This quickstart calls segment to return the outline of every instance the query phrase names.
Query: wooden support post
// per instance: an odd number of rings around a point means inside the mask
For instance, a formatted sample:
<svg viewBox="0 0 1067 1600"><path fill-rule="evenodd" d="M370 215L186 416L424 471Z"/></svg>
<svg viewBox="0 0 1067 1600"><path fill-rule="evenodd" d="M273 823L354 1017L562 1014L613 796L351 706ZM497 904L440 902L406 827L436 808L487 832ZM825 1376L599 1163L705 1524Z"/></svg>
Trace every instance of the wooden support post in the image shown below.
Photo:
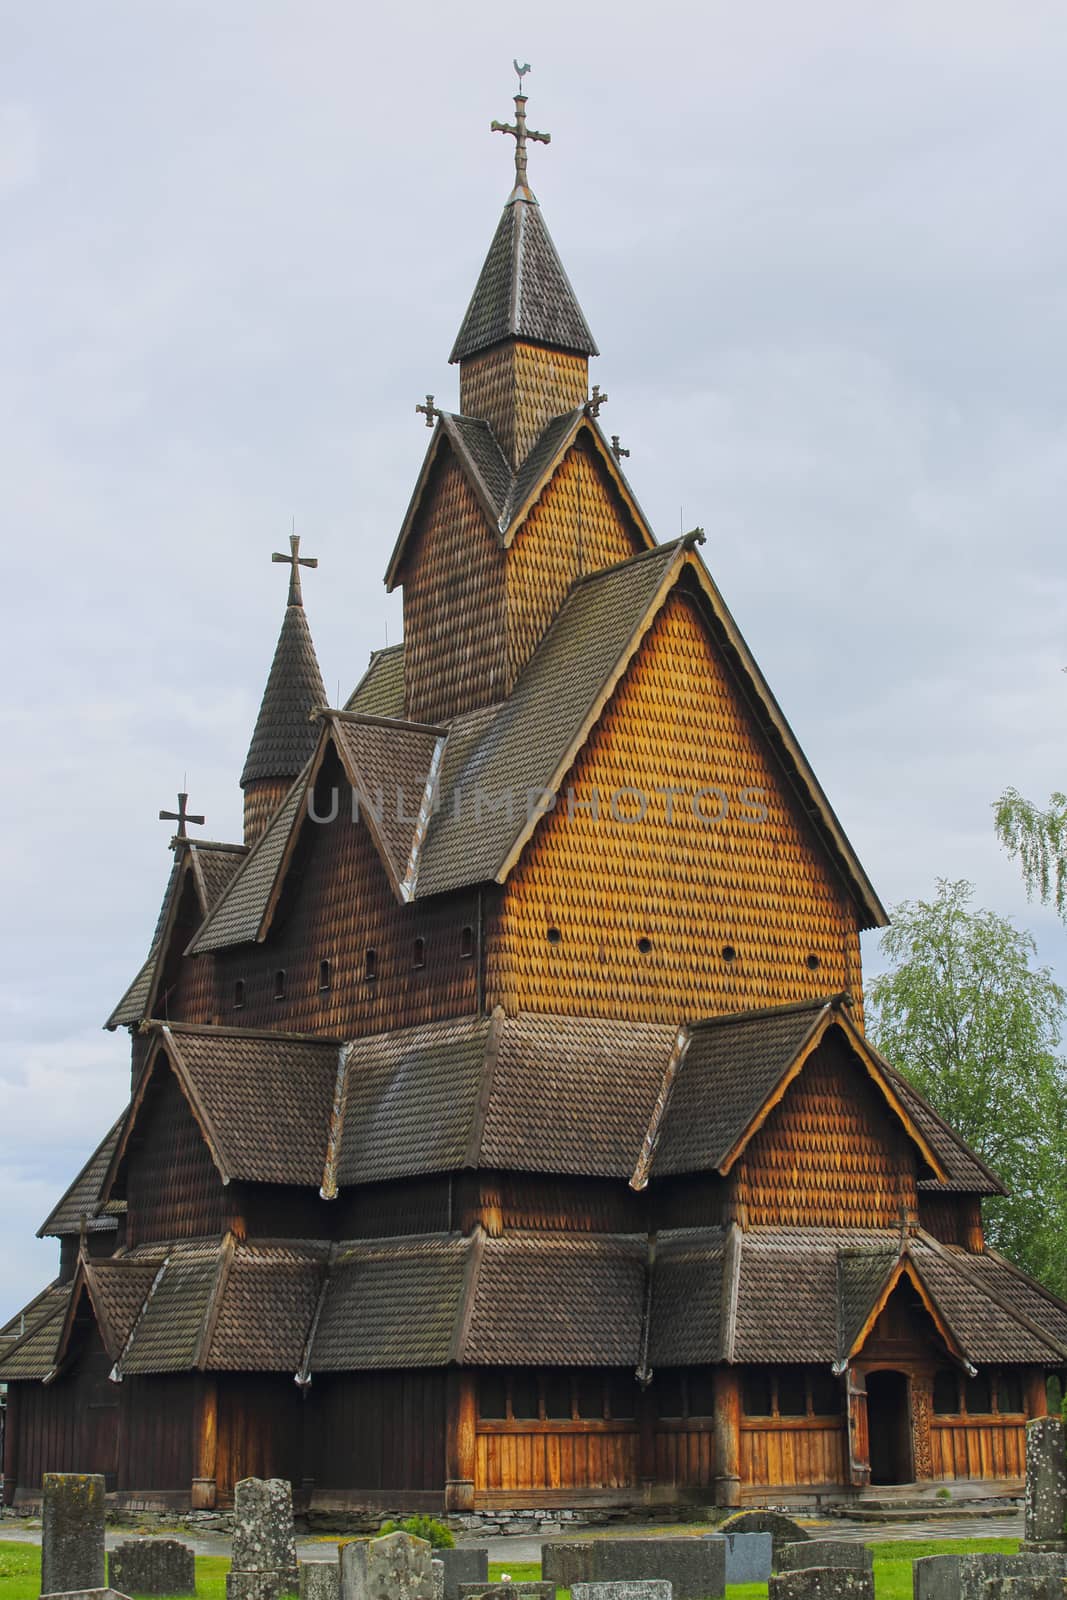
<svg viewBox="0 0 1067 1600"><path fill-rule="evenodd" d="M638 1395L638 1474L644 1502L649 1505L656 1479L656 1432L657 1410L654 1385L639 1390Z"/></svg>
<svg viewBox="0 0 1067 1600"><path fill-rule="evenodd" d="M932 1374L924 1372L912 1372L910 1379L912 1439L914 1476L917 1481L933 1478L932 1440L932 1401L933 1381Z"/></svg>
<svg viewBox="0 0 1067 1600"><path fill-rule="evenodd" d="M740 1427L742 1406L741 1401L741 1373L737 1367L721 1366L714 1370L715 1444L714 1485L716 1506L734 1507L740 1504Z"/></svg>
<svg viewBox="0 0 1067 1600"><path fill-rule="evenodd" d="M446 1393L446 1467L445 1512L468 1512L474 1510L475 1496L476 1421L477 1408L476 1374L468 1369L451 1369L448 1374Z"/></svg>
<svg viewBox="0 0 1067 1600"><path fill-rule="evenodd" d="M847 1377L847 1415L850 1481L853 1486L862 1487L870 1484L870 1454L867 1403L866 1376L850 1368Z"/></svg>
<svg viewBox="0 0 1067 1600"><path fill-rule="evenodd" d="M1044 1369L1031 1368L1026 1381L1026 1408L1028 1418L1033 1419L1044 1417L1048 1414L1047 1397L1047 1378Z"/></svg>
<svg viewBox="0 0 1067 1600"><path fill-rule="evenodd" d="M7 1388L7 1406L4 1430L4 1443L1 1505L13 1505L18 1482L19 1408L21 1385L13 1382Z"/></svg>
<svg viewBox="0 0 1067 1600"><path fill-rule="evenodd" d="M191 1489L191 1508L197 1510L215 1510L217 1499L218 1400L217 1379L207 1375L199 1375L196 1380L194 1406L193 1475Z"/></svg>

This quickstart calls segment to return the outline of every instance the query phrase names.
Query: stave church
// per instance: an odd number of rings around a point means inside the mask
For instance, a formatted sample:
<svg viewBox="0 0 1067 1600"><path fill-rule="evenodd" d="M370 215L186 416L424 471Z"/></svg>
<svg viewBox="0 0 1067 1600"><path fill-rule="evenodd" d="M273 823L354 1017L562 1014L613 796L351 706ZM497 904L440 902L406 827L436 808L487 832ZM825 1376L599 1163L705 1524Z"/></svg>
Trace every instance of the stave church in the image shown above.
<svg viewBox="0 0 1067 1600"><path fill-rule="evenodd" d="M287 1477L300 1507L361 1513L782 1502L861 1496L875 1485L1020 1481L1026 1420L1044 1413L1047 1375L1067 1368L1067 1308L984 1242L981 1202L1002 1184L865 1036L859 933L886 924L884 908L703 560L701 531L659 544L623 470L628 453L599 418L606 396L588 382L597 347L528 181L527 101L520 82L513 123L515 179L453 346L459 408L422 405L429 442L384 575L403 594L404 642L374 653L347 702L328 704L303 601L312 561L290 540L287 605L242 772L243 838L209 842L180 796L162 905L144 962L106 1023L131 1035L131 1098L39 1230L59 1242L57 1277L0 1328L0 1383L7 1387L3 1501L33 1505L47 1470L103 1473L115 1504L180 1510L227 1507L242 1476Z"/></svg>

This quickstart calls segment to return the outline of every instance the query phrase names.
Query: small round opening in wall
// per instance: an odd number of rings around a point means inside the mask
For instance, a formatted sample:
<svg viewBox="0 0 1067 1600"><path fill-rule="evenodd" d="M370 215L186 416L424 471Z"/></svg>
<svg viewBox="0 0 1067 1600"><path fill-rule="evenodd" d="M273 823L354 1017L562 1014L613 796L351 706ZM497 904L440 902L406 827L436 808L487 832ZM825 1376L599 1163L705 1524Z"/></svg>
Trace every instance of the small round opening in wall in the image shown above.
<svg viewBox="0 0 1067 1600"><path fill-rule="evenodd" d="M652 948L652 942L650 938L646 936L641 936L637 942L637 947L640 953L647 954L651 952Z"/></svg>
<svg viewBox="0 0 1067 1600"><path fill-rule="evenodd" d="M727 962L733 962L736 958L736 949L731 945L725 945L721 952L723 960Z"/></svg>
<svg viewBox="0 0 1067 1600"><path fill-rule="evenodd" d="M560 929L555 926L550 926L547 931L547 939L550 945L557 946L562 942L562 934Z"/></svg>
<svg viewBox="0 0 1067 1600"><path fill-rule="evenodd" d="M806 965L808 969L814 971L818 969L821 964L820 957L814 953L809 953L806 959Z"/></svg>

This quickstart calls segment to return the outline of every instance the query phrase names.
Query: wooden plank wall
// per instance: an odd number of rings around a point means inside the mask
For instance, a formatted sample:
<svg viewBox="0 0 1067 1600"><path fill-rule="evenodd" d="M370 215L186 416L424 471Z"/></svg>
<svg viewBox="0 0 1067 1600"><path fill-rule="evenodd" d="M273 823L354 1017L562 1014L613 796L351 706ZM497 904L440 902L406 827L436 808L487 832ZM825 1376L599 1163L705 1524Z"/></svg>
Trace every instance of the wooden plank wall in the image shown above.
<svg viewBox="0 0 1067 1600"><path fill-rule="evenodd" d="M845 1484L848 1480L847 1440L844 1423L831 1419L741 1421L740 1474L743 1485Z"/></svg>
<svg viewBox="0 0 1067 1600"><path fill-rule="evenodd" d="M128 1206L128 1242L132 1246L148 1241L210 1236L221 1233L227 1224L231 1203L202 1135L173 1072L162 1062L148 1088L138 1130L130 1145L125 1190Z"/></svg>
<svg viewBox="0 0 1067 1600"><path fill-rule="evenodd" d="M122 1439L120 1452L118 1490L188 1491L193 1473L193 1447L192 1378L187 1374L144 1377L127 1377L122 1384Z"/></svg>
<svg viewBox="0 0 1067 1600"><path fill-rule="evenodd" d="M108 1479L109 1487L114 1487L118 1467L120 1388L107 1380L112 1365L94 1325L89 1326L81 1355L72 1371L47 1386L31 1381L18 1385L18 1486L38 1492L45 1472L102 1473Z"/></svg>
<svg viewBox="0 0 1067 1600"><path fill-rule="evenodd" d="M307 1400L305 1473L315 1479L317 1489L334 1490L355 1488L372 1491L385 1489L442 1490L445 1482L446 1376L442 1369L410 1372L316 1375Z"/></svg>
<svg viewBox="0 0 1067 1600"><path fill-rule="evenodd" d="M639 1481L638 1462L638 1429L632 1421L585 1421L579 1424L546 1421L498 1422L479 1420L476 1433L475 1492L491 1492L500 1490L613 1489L636 1487Z"/></svg>
<svg viewBox="0 0 1067 1600"><path fill-rule="evenodd" d="M299 1485L303 1472L303 1397L290 1374L225 1374L218 1384L218 1423L216 1477L220 1498L230 1496L236 1482L247 1476L287 1478Z"/></svg>
<svg viewBox="0 0 1067 1600"><path fill-rule="evenodd" d="M1020 1478L1025 1476L1025 1418L978 1420L970 1418L951 1418L934 1416L931 1425L932 1476L937 1479L987 1478L991 1479Z"/></svg>

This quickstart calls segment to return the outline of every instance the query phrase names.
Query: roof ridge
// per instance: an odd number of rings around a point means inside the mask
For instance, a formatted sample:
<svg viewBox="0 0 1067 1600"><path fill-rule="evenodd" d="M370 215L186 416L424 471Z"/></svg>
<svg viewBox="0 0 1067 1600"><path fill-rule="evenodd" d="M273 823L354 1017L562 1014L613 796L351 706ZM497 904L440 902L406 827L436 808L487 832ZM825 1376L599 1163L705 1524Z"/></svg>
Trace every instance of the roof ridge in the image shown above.
<svg viewBox="0 0 1067 1600"><path fill-rule="evenodd" d="M296 1042L327 1046L334 1048L349 1042L332 1035L311 1034L261 1028L248 1028L219 1024L197 1023L149 1019L142 1025L141 1032L159 1034L167 1030L175 1034L198 1035L213 1037L237 1037L249 1039L272 1039L284 1042Z"/></svg>
<svg viewBox="0 0 1067 1600"><path fill-rule="evenodd" d="M845 994L839 993L810 1000L793 1002L779 1006L771 1006L721 1014L694 1020L689 1023L690 1028L703 1031L728 1024L766 1019L809 1011L820 1011L827 1008L837 1010L845 1001Z"/></svg>

